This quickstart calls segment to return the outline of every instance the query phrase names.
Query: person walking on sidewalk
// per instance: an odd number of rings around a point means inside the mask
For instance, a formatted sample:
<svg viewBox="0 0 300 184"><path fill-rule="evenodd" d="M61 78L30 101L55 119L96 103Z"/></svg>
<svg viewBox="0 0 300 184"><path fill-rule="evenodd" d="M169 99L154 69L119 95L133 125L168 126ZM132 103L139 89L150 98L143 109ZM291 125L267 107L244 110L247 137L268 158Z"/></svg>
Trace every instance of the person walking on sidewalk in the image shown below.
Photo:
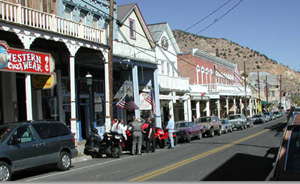
<svg viewBox="0 0 300 184"><path fill-rule="evenodd" d="M132 132L133 130L132 137L132 150L131 154L134 155L136 151L136 145L137 147L137 154L140 155L141 155L142 141L143 141L142 138L142 127L143 121L139 118L137 118L137 119L130 123L130 124L132 127Z"/></svg>
<svg viewBox="0 0 300 184"><path fill-rule="evenodd" d="M174 143L173 134L175 130L175 124L173 119L171 115L168 115L168 123L166 127L167 131L168 129L169 137L169 143L170 143L168 148L171 149L175 148L174 147Z"/></svg>
<svg viewBox="0 0 300 184"><path fill-rule="evenodd" d="M155 148L156 146L155 141L154 128L155 130L154 118L150 117L148 119L148 123L149 125L146 130L146 153L149 153L150 149L150 144L151 146L151 151L154 152L155 152Z"/></svg>

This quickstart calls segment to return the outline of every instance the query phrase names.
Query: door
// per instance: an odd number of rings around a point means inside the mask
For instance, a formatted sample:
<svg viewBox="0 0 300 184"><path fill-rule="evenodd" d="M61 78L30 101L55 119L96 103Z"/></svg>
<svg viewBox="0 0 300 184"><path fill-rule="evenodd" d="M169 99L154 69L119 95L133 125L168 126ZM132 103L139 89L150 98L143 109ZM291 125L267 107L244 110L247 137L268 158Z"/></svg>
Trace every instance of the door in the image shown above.
<svg viewBox="0 0 300 184"><path fill-rule="evenodd" d="M84 98L84 95L81 95L80 104L80 117L82 133L82 138L86 139L86 138L91 132L91 126L92 122L91 119L91 108L89 102L89 98Z"/></svg>
<svg viewBox="0 0 300 184"><path fill-rule="evenodd" d="M10 141L13 141L13 139L20 139L20 142L16 144L11 144L10 147L10 152L11 153L7 154L11 156L12 163L13 161L14 170L19 170L36 166L39 166L42 162L40 158L41 151L37 137L33 134L32 130L26 125L27 126L22 126L16 129L16 130L10 138Z"/></svg>

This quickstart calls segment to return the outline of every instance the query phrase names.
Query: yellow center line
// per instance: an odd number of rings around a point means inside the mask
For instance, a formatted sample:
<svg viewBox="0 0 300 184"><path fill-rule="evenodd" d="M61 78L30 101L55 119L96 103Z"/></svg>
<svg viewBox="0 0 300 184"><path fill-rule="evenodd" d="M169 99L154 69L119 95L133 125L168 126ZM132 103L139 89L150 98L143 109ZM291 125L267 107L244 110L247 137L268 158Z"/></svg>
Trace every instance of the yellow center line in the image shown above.
<svg viewBox="0 0 300 184"><path fill-rule="evenodd" d="M154 171L144 175L134 178L128 181L144 181L162 174L175 169L179 167L183 166L192 162L200 159L205 157L223 150L233 146L237 144L245 141L262 134L269 131L268 129L262 131L252 135L239 140L233 142L220 147L216 148L212 150L201 154L187 159L181 161L171 165L165 167Z"/></svg>

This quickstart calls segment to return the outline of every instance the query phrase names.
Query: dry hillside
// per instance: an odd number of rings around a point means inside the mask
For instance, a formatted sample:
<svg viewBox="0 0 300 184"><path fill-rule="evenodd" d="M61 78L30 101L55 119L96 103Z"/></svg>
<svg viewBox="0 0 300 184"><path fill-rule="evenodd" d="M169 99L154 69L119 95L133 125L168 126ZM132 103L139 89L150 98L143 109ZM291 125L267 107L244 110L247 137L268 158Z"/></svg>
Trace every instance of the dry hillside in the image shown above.
<svg viewBox="0 0 300 184"><path fill-rule="evenodd" d="M255 72L268 72L272 74L282 75L282 90L287 91L291 91L293 92L298 91L300 84L300 73L296 71L291 69L287 66L282 65L262 54L249 48L241 46L231 41L224 39L203 37L179 30L174 30L173 33L178 43L179 47L182 52L191 50L193 48L197 48L213 55L234 63L238 65L239 70L243 73L244 60L246 63L246 73Z"/></svg>

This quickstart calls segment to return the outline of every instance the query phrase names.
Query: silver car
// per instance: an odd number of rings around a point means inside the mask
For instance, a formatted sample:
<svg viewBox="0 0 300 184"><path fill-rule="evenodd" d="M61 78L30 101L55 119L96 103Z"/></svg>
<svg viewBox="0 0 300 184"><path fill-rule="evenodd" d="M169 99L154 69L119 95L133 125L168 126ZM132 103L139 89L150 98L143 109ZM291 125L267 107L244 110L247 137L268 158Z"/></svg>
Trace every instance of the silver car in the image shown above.
<svg viewBox="0 0 300 184"><path fill-rule="evenodd" d="M222 125L222 133L232 132L233 131L231 122L230 122L226 119L221 119Z"/></svg>

